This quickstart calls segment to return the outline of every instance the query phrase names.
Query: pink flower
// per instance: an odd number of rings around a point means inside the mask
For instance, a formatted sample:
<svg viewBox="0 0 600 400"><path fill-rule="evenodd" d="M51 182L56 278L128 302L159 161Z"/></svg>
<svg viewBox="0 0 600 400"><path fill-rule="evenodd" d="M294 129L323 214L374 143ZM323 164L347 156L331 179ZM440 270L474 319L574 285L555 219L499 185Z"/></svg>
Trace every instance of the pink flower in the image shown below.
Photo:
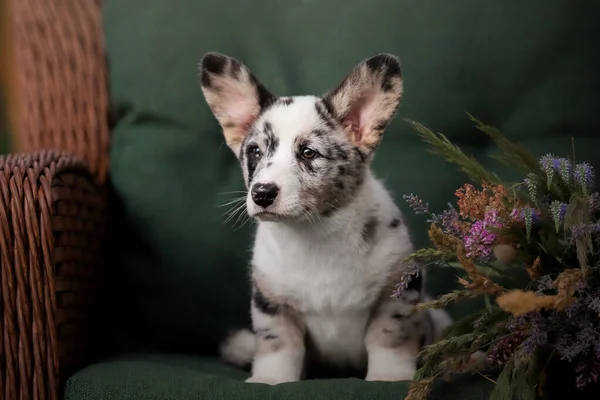
<svg viewBox="0 0 600 400"><path fill-rule="evenodd" d="M511 213L510 215L513 220L517 222L523 222L524 220L523 211L518 209L514 208Z"/></svg>
<svg viewBox="0 0 600 400"><path fill-rule="evenodd" d="M492 251L492 246L496 238L496 234L488 229L491 228L501 228L502 226L499 220L497 210L490 210L485 213L483 221L479 220L472 224L468 234L466 235L464 240L465 248L467 251L466 256L471 258L488 259Z"/></svg>

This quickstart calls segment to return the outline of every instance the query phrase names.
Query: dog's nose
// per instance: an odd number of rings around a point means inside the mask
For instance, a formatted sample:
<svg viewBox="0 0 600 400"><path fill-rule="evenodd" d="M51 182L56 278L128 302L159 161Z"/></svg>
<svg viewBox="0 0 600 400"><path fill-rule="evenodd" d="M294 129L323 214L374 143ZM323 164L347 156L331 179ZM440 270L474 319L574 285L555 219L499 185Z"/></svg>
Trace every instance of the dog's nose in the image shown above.
<svg viewBox="0 0 600 400"><path fill-rule="evenodd" d="M279 189L274 183L257 183L252 186L251 192L252 198L255 204L265 208L271 205L274 201L278 195Z"/></svg>

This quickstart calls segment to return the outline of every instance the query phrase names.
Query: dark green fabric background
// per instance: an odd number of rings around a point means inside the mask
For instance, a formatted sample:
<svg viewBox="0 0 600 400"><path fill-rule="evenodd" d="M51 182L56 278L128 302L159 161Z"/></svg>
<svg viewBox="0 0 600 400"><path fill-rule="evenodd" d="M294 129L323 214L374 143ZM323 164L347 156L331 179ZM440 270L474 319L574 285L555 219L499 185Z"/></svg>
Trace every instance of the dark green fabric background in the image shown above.
<svg viewBox="0 0 600 400"><path fill-rule="evenodd" d="M293 2L286 0L202 0L105 0L104 12L115 126L111 152L111 176L115 191L111 256L106 273L104 344L111 352L178 352L211 355L228 329L248 323L247 264L253 229L247 226L238 230L224 224L219 205L234 196L221 193L243 189L240 170L201 94L197 77L197 63L206 51L218 51L240 58L270 90L281 95L320 94L336 84L362 59L380 52L395 53L402 61L406 91L398 119L388 128L373 166L403 208L418 245L426 244L426 221L410 213L400 196L413 192L422 195L434 209L441 209L465 179L453 166L430 154L402 119L414 119L446 134L466 151L482 158L490 152L488 140L470 126L466 111L495 126L539 155L551 151L564 155L571 154L571 136L575 136L577 157L599 165L598 92L600 88L597 27L598 2L576 2L565 0L496 1L398 0L306 0ZM68 388L68 399L116 398L254 398L258 392L278 398L344 398L333 395L348 390L346 398L385 398L404 394L402 385L378 385L355 381L303 382L267 390L232 382L225 373L198 368L173 369L164 363L140 363L129 358L124 362L99 364L73 377ZM429 290L436 294L454 287L456 278L449 272L433 272ZM125 396L126 390L156 393L172 388L174 395ZM181 372L186 378L168 378Z"/></svg>

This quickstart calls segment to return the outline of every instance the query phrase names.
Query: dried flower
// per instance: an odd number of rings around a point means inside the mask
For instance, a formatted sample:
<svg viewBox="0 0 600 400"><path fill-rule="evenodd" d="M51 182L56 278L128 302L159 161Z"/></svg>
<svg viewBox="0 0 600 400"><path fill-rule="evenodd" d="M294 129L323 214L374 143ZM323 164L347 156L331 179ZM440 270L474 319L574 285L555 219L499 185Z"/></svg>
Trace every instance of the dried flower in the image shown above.
<svg viewBox="0 0 600 400"><path fill-rule="evenodd" d="M396 284L395 290L393 294L396 298L400 298L408 287L408 286L415 278L419 277L420 273L420 264L414 261L410 261L408 265L407 271L403 274L398 284Z"/></svg>
<svg viewBox="0 0 600 400"><path fill-rule="evenodd" d="M436 377L432 377L430 378L424 379L411 383L405 400L426 400L434 385L436 381Z"/></svg>
<svg viewBox="0 0 600 400"><path fill-rule="evenodd" d="M441 215L437 219L442 228L444 233L450 235L457 236L461 236L463 231L460 220L458 211L449 203L449 208L443 211Z"/></svg>
<svg viewBox="0 0 600 400"><path fill-rule="evenodd" d="M513 245L502 243L496 245L493 249L493 253L496 259L504 264L508 264L514 261L516 257L517 253L517 249Z"/></svg>
<svg viewBox="0 0 600 400"><path fill-rule="evenodd" d="M551 276L549 275L545 275L540 277L537 280L537 289L536 294L541 295L543 295L545 291L553 290L555 289L553 280Z"/></svg>
<svg viewBox="0 0 600 400"><path fill-rule="evenodd" d="M544 295L538 296L535 292L529 291L525 291L518 289L516 289L503 294L496 299L499 306L504 310L511 313L515 316L521 316L529 313L533 311L538 311L544 308L553 308L556 300L556 296L550 296Z"/></svg>
<svg viewBox="0 0 600 400"><path fill-rule="evenodd" d="M596 313L597 313L600 318L600 297L596 297L598 298L593 298L588 305L588 307Z"/></svg>
<svg viewBox="0 0 600 400"><path fill-rule="evenodd" d="M539 312L532 312L526 319L527 323L529 326L529 336L522 342L522 350L527 354L532 354L538 347L548 343L548 329L546 321Z"/></svg>
<svg viewBox="0 0 600 400"><path fill-rule="evenodd" d="M517 349L525 339L525 337L522 332L518 331L511 335L502 339L490 348L486 356L486 364L491 367L498 367L504 365L514 354Z"/></svg>
<svg viewBox="0 0 600 400"><path fill-rule="evenodd" d="M526 171L524 182L511 186L509 197L505 184L498 176L485 170L474 158L467 156L443 136L421 129L422 136L449 160L455 162L476 182L481 182L481 190L467 183L456 191L457 209L451 206L440 214L430 214L427 205L414 195L404 196L414 210L431 215L429 236L435 247L418 254L428 256L431 263L445 264L456 257L467 275L458 278L462 289L416 305L412 308L413 312L446 306L454 302L484 295L495 298L495 303L487 303L485 310L462 318L445 331L443 340L423 349L421 355L422 365L410 389L409 399L424 400L437 377L448 377L457 373L486 367L483 363L476 366L468 362L470 356L485 349L487 366L503 368L493 393L493 398L533 398L536 394L530 379L543 380L543 372L539 372L549 352L538 351L541 347L552 349L553 354L571 365L577 377L577 387L581 389L600 380L600 235L600 193L591 193L594 186L594 169L587 163L573 164L569 159L547 154L537 161L527 150L507 140L495 129L479 123L478 128L493 138L502 152L499 161ZM398 294L403 290L417 273L409 271L396 288ZM524 259L528 277L514 270ZM508 291L495 278L510 280L512 290ZM492 255L502 263L487 264Z"/></svg>
<svg viewBox="0 0 600 400"><path fill-rule="evenodd" d="M478 292L494 295L497 295L503 292L504 290L501 286L492 281L478 270L471 258L467 257L464 253L464 249L461 247L457 247L457 257L460 263L468 275L471 281L470 283L463 279L463 286Z"/></svg>
<svg viewBox="0 0 600 400"><path fill-rule="evenodd" d="M482 190L476 189L473 185L465 184L454 193L458 198L459 216L475 221L483 219L487 211L491 210L495 210L500 220L508 219L510 212L510 208L508 208L507 195L506 189L501 185L492 185L482 182Z"/></svg>
<svg viewBox="0 0 600 400"><path fill-rule="evenodd" d="M581 390L585 389L588 385L597 383L600 376L600 360L598 357L594 357L589 360L579 362L575 368L576 374L576 387Z"/></svg>
<svg viewBox="0 0 600 400"><path fill-rule="evenodd" d="M585 238L592 234L600 233L600 223L597 222L593 224L575 224L571 225L569 229L573 239Z"/></svg>
<svg viewBox="0 0 600 400"><path fill-rule="evenodd" d="M540 164L542 171L546 173L546 177L548 188L550 190L555 174L555 172L558 168L559 164L558 159L552 154L547 154L540 159Z"/></svg>
<svg viewBox="0 0 600 400"><path fill-rule="evenodd" d="M533 224L533 209L529 207L525 207L524 210L524 218L526 230L526 235L528 242L530 239L531 235L531 231Z"/></svg>
<svg viewBox="0 0 600 400"><path fill-rule="evenodd" d="M589 200L590 212L594 213L598 211L600 211L600 193L596 192L589 196Z"/></svg>
<svg viewBox="0 0 600 400"><path fill-rule="evenodd" d="M538 255L531 266L532 267L527 267L527 271L529 275L532 279L536 279L540 275L541 271L541 259Z"/></svg>
<svg viewBox="0 0 600 400"><path fill-rule="evenodd" d="M405 195L403 196L404 200L408 203L410 208L416 213L414 214L430 214L429 208L428 204L423 202L418 196L411 193L410 195Z"/></svg>
<svg viewBox="0 0 600 400"><path fill-rule="evenodd" d="M437 299L418 304L413 307L413 311L416 312L424 311L430 309L437 309L444 308L459 301L467 299L472 299L478 297L479 293L475 291L469 290L455 290L455 291L440 296ZM468 285L468 282L464 282Z"/></svg>
<svg viewBox="0 0 600 400"><path fill-rule="evenodd" d="M586 163L580 163L575 165L574 172L574 179L581 189L584 195L588 196L589 190L593 189L594 183L594 173L593 169L590 164Z"/></svg>
<svg viewBox="0 0 600 400"><path fill-rule="evenodd" d="M466 184L455 192L455 194L459 199L457 202L459 209L459 214L464 218L475 220L483 219L489 200L489 196L483 192L478 190L472 184Z"/></svg>
<svg viewBox="0 0 600 400"><path fill-rule="evenodd" d="M514 208L513 209L510 214L511 219L516 222L523 222L524 220L524 214L522 210L523 209Z"/></svg>
<svg viewBox="0 0 600 400"><path fill-rule="evenodd" d="M454 236L444 233L440 227L435 224L431 224L428 233L430 239L434 245L437 249L445 251L456 252L457 247L461 244L460 239Z"/></svg>
<svg viewBox="0 0 600 400"><path fill-rule="evenodd" d="M564 158L560 158L558 164L558 172L561 179L564 183L569 184L571 179L572 171L571 163L568 159Z"/></svg>
<svg viewBox="0 0 600 400"><path fill-rule="evenodd" d="M510 212L512 208L509 203L507 191L503 185L488 185L485 181L482 185L486 193L490 194L488 202L487 210L494 210L497 212L499 220L506 222L508 222ZM513 200L513 204L518 204L518 200L517 199Z"/></svg>
<svg viewBox="0 0 600 400"><path fill-rule="evenodd" d="M531 199L534 204L537 203L538 195L538 190L539 180L536 174L530 173L524 180L525 183L528 189L529 195Z"/></svg>
<svg viewBox="0 0 600 400"><path fill-rule="evenodd" d="M573 296L577 289L576 284L582 279L583 275L582 270L578 268L563 271L556 279L553 283L553 286L557 288L558 293L555 302L555 307L558 311L562 311L574 300Z"/></svg>
<svg viewBox="0 0 600 400"><path fill-rule="evenodd" d="M550 205L550 209L555 225L556 232L558 233L563 222L567 209L567 204L557 201L553 201Z"/></svg>
<svg viewBox="0 0 600 400"><path fill-rule="evenodd" d="M465 249L467 251L466 256L470 258L478 258L484 260L488 259L492 251L492 245L494 244L497 234L490 230L490 228L501 228L502 226L498 219L498 214L496 210L491 210L486 212L483 220L473 223L468 234L464 237Z"/></svg>

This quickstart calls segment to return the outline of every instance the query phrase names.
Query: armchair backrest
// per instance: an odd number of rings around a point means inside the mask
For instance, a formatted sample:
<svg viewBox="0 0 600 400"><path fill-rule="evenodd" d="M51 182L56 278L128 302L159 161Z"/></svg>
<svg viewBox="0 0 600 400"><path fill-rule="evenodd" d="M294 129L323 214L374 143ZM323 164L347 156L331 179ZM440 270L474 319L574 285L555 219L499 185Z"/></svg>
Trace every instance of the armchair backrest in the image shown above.
<svg viewBox="0 0 600 400"><path fill-rule="evenodd" d="M9 105L11 126L13 133L12 152L35 152L49 149L69 152L85 161L100 184L105 181L107 173L109 138L108 115L108 94L101 8L101 0L61 0L57 1L37 0L8 0L9 32L11 40L11 58L12 66L9 70L13 80Z"/></svg>

